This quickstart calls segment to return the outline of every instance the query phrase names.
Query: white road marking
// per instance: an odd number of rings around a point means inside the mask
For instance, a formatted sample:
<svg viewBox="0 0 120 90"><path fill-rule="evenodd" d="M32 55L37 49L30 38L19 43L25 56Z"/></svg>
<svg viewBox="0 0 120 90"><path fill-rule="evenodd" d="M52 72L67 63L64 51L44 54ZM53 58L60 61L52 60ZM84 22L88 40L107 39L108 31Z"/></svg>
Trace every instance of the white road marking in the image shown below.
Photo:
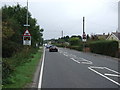
<svg viewBox="0 0 120 90"><path fill-rule="evenodd" d="M114 83L120 86L120 83L117 82L106 76L95 70L90 67L87 68L94 72L105 78ZM103 68L104 68L104 67L103 66Z"/></svg>
<svg viewBox="0 0 120 90"><path fill-rule="evenodd" d="M82 64L94 64L92 62L83 58L79 58L75 55L71 54L66 53L68 52L63 52L63 55L68 57L69 55L70 59L71 59L76 62L79 63L81 62ZM76 60L77 58L79 60ZM75 57L76 59L74 59ZM82 61L83 61L84 62L82 62Z"/></svg>
<svg viewBox="0 0 120 90"><path fill-rule="evenodd" d="M106 69L115 73L120 74L120 73L116 71L106 67L103 67Z"/></svg>
<svg viewBox="0 0 120 90"><path fill-rule="evenodd" d="M94 64L92 62L83 58L79 58L80 60L79 61L83 63L81 64Z"/></svg>
<svg viewBox="0 0 120 90"><path fill-rule="evenodd" d="M39 88L41 89L42 83L43 70L44 65L45 53L45 49L44 47L43 58L41 68L39 80L38 87Z"/></svg>
<svg viewBox="0 0 120 90"><path fill-rule="evenodd" d="M104 67L100 67L90 66L90 68L95 68L100 69L104 69Z"/></svg>
<svg viewBox="0 0 120 90"><path fill-rule="evenodd" d="M106 67L100 67L90 66L90 68L95 68L102 69L106 69L117 74L120 74L120 73L116 71Z"/></svg>
<svg viewBox="0 0 120 90"><path fill-rule="evenodd" d="M78 63L80 63L80 62L74 59L75 58L69 58Z"/></svg>
<svg viewBox="0 0 120 90"><path fill-rule="evenodd" d="M69 55L65 54L63 55L67 56Z"/></svg>
<svg viewBox="0 0 120 90"><path fill-rule="evenodd" d="M90 61L86 61L88 62L82 62L82 64L92 64L92 62Z"/></svg>
<svg viewBox="0 0 120 90"><path fill-rule="evenodd" d="M120 77L120 75L113 74L109 74L105 73L104 75L108 76L119 77Z"/></svg>

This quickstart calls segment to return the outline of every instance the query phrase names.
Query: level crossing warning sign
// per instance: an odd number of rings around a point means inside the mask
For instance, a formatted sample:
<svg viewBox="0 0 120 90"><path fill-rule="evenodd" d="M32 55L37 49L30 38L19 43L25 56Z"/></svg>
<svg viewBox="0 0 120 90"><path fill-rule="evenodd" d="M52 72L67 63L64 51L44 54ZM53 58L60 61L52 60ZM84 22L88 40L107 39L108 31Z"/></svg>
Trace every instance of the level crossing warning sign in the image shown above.
<svg viewBox="0 0 120 90"><path fill-rule="evenodd" d="M26 30L23 35L23 45L31 45L31 35L29 31L27 30Z"/></svg>

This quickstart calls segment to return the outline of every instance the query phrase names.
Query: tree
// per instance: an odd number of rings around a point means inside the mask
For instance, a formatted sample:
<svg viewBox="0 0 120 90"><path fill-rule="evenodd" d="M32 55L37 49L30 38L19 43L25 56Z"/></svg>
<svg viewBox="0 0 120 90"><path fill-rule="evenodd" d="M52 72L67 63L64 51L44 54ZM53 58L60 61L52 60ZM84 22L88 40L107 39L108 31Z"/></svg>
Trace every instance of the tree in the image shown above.
<svg viewBox="0 0 120 90"><path fill-rule="evenodd" d="M12 55L12 53L17 52L18 48L19 50L21 46L22 48L22 44L23 40L22 41L24 31L26 30L26 26L25 28L24 25L26 22L26 15L27 9L26 7L22 7L18 4L15 6L6 6L2 7L2 27L3 25L2 29L3 27L2 31L3 35L2 34L3 44L2 42L3 46L3 54L6 58L7 56L6 52L7 53L11 55L7 55L10 56ZM40 27L41 26L37 25L37 20L34 18L32 18L30 12L28 12L28 19L30 26L29 28L28 26L28 29L30 32L32 36L32 46L33 48L36 44L37 43L41 43L42 45L43 40L42 35L43 37L42 31L43 33L44 29L40 29ZM16 47L17 44L20 47ZM9 47L10 46L12 47Z"/></svg>
<svg viewBox="0 0 120 90"><path fill-rule="evenodd" d="M77 37L73 37L69 39L70 45L79 45L80 41L81 40Z"/></svg>

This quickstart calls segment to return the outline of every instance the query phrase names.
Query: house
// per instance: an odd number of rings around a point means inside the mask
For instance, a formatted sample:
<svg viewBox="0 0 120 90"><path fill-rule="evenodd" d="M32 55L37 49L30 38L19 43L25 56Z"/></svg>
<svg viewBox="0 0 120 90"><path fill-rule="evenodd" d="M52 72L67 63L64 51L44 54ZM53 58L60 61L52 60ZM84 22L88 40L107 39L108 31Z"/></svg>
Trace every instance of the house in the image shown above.
<svg viewBox="0 0 120 90"><path fill-rule="evenodd" d="M119 50L120 48L120 32L112 32L107 38L106 40L115 40L119 42Z"/></svg>
<svg viewBox="0 0 120 90"><path fill-rule="evenodd" d="M106 40L109 35L110 34L106 35L105 34L105 33L101 34L97 34L98 39L101 40Z"/></svg>

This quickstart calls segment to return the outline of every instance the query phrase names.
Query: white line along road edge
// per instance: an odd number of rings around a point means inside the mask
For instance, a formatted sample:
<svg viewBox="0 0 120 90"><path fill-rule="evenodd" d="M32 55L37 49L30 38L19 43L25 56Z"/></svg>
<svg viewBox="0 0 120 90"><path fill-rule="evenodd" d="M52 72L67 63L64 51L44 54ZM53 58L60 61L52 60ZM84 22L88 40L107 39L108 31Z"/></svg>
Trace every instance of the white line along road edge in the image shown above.
<svg viewBox="0 0 120 90"><path fill-rule="evenodd" d="M114 83L120 86L120 83L117 82L106 76L97 71L93 69L91 68L93 67L89 67L87 68L94 72L105 78Z"/></svg>
<svg viewBox="0 0 120 90"><path fill-rule="evenodd" d="M43 72L44 63L45 55L45 47L43 53L43 58L41 68L39 80L38 84L38 88L41 88L42 84L42 80Z"/></svg>

